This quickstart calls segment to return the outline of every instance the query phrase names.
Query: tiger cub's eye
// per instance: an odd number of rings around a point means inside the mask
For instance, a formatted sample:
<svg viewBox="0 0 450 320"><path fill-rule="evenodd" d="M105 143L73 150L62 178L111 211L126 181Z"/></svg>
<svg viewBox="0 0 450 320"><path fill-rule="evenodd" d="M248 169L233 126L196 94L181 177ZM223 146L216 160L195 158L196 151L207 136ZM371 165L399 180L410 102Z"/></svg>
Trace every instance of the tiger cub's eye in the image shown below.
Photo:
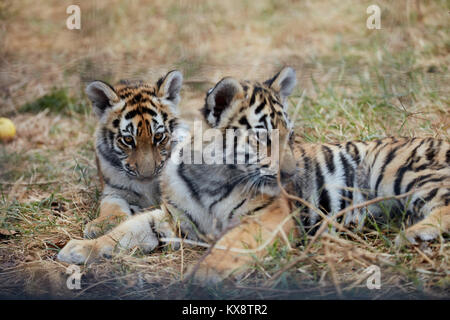
<svg viewBox="0 0 450 320"><path fill-rule="evenodd" d="M164 136L163 133L156 133L154 136L154 138L155 142L159 142L163 137Z"/></svg>
<svg viewBox="0 0 450 320"><path fill-rule="evenodd" d="M127 144L131 145L133 142L133 138L130 136L125 136L127 137L123 137L124 142Z"/></svg>

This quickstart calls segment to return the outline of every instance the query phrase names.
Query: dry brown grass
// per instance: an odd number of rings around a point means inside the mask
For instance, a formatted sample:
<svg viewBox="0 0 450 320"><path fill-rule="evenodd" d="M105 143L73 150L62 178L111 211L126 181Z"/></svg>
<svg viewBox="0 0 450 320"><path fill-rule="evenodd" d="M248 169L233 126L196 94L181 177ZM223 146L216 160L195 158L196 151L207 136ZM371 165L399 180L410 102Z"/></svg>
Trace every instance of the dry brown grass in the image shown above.
<svg viewBox="0 0 450 320"><path fill-rule="evenodd" d="M77 111L88 105L82 91L86 82L95 78L114 82L123 78L139 78L153 81L169 69L180 68L185 76L182 105L183 116L193 119L202 105L205 90L225 75L251 79L264 79L286 63L296 67L300 85L291 102L294 106L304 89L306 97L296 120L297 141L343 141L351 139L370 139L389 135L432 136L450 140L448 65L450 61L448 3L444 1L377 1L382 9L382 30L373 31L365 29L366 9L372 1L199 1L109 1L81 1L82 30L72 31L65 29L66 8L72 1L50 0L44 2L4 0L0 6L0 116L10 116L17 126L17 137L10 143L0 145L0 296L106 298L326 298L331 297L358 298L429 297L449 299L449 244L436 242L427 248L419 247L397 250L390 243L398 230L394 228L370 229L358 234L362 241L356 241L347 233L323 236L312 244L305 256L303 244L291 251L280 243L271 248L269 257L259 262L238 284L206 289L181 281L186 268L198 261L204 251L191 247L177 252L158 251L145 257L138 252L124 253L110 260L83 267L82 291L66 290L65 266L55 260L56 253L71 237L80 238L83 225L97 214L98 199L101 192L96 174L92 136L95 125L94 115ZM32 114L19 111L22 105L54 92L54 88L62 88L82 107L64 114L41 109ZM365 285L364 269L373 263L382 268L382 290L369 291Z"/></svg>

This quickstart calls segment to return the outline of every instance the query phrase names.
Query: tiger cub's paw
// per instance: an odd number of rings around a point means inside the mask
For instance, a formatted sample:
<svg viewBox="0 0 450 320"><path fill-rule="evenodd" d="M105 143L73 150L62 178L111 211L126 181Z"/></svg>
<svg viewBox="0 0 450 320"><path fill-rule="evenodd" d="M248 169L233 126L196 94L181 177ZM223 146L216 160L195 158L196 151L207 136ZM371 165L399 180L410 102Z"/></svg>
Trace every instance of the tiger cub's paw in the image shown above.
<svg viewBox="0 0 450 320"><path fill-rule="evenodd" d="M418 241L416 240L423 241L431 241L439 236L439 229L435 227L431 226L421 225L417 225L419 226L414 226L407 229L404 232L397 235L395 241L395 246L400 247L406 245L417 245Z"/></svg>
<svg viewBox="0 0 450 320"><path fill-rule="evenodd" d="M200 283L204 285L214 285L219 283L223 281L225 278L222 274L215 269L206 265L206 264L201 263L197 269L195 271L195 267L188 271L188 276L192 276L195 281Z"/></svg>
<svg viewBox="0 0 450 320"><path fill-rule="evenodd" d="M98 237L104 234L105 232L96 222L95 220L86 224L85 229L84 227L83 234L84 238L89 239L93 239Z"/></svg>
<svg viewBox="0 0 450 320"><path fill-rule="evenodd" d="M105 234L113 228L122 222L125 218L124 216L110 215L111 216L101 217L87 223L83 231L84 238L89 239L93 239Z"/></svg>
<svg viewBox="0 0 450 320"><path fill-rule="evenodd" d="M99 258L104 257L109 257L112 255L113 247L108 245L100 247L96 240L76 240L74 239L69 241L59 253L58 252L57 258L59 261L64 262L75 264L80 264L89 263L94 261Z"/></svg>
<svg viewBox="0 0 450 320"><path fill-rule="evenodd" d="M234 282L242 277L245 271L248 270L246 263L248 259L241 259L224 256L216 251L213 250L199 265L197 268L193 267L188 273L196 281L205 285L214 285L223 282Z"/></svg>

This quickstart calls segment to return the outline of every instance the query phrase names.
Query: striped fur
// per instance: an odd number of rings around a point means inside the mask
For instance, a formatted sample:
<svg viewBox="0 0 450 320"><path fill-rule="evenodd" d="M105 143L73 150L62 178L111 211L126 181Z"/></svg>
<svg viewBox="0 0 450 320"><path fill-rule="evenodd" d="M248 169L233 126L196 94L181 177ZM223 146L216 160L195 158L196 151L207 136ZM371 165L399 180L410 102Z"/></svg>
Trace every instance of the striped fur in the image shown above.
<svg viewBox="0 0 450 320"><path fill-rule="evenodd" d="M113 87L103 82L95 81L88 86L86 91L92 103L99 120L95 136L98 171L103 185L103 190L99 218L89 223L85 229L85 237L91 238L100 235L123 219L141 209L159 204L160 193L157 179L165 162L169 157L173 134L179 123L177 115L177 108L182 80L182 74L177 71L171 71L154 85L138 81L121 81L117 86Z"/></svg>
<svg viewBox="0 0 450 320"><path fill-rule="evenodd" d="M248 161L239 165L235 158L235 164L187 164L169 161L164 171L161 185L164 203L175 219L180 221L183 234L192 239L216 239L231 226L238 224L242 217L264 211L280 193L276 177L279 170L274 170L271 163L263 160L253 164ZM270 132L274 129L280 129L279 137L281 141L286 141L284 149L280 148L281 169L282 182L286 182L296 174L295 158L292 151L291 126L287 113L286 97L291 93L296 81L294 70L287 68L274 78L264 83L245 81L240 82L231 78L225 78L208 92L202 113L211 127L221 130L225 142L227 129L256 129ZM243 144L235 143L233 153L235 157L241 153L245 159L250 159L257 151L250 146L245 149ZM269 151L272 143L269 136ZM209 147L204 145L203 149Z"/></svg>
<svg viewBox="0 0 450 320"><path fill-rule="evenodd" d="M149 251L155 248L144 241L140 244L137 239L142 239L142 234L151 233L155 225L164 227L154 231L163 235L179 234L192 240L215 240L228 230L232 230L219 240L232 239L233 246L242 246L241 239L251 247L256 246L255 235L260 235L265 239L283 219L289 218L290 204L283 198L279 197L280 190L276 178L278 171L264 161L259 164L190 164L168 161L161 174L162 208L166 214L166 218L161 217L159 210L149 211L135 216L103 236L94 240L72 240L60 251L58 258L63 261L75 263L83 263L101 256L110 255L118 248L117 244L121 244L120 248L132 248L121 240L127 238L136 240L128 242L139 246L142 250ZM232 78L223 78L207 95L203 112L208 123L225 134L227 128L253 128L268 131L279 128L281 140L285 141L284 148L278 148L282 183L288 183L296 173L295 159L292 150L292 130L287 114L286 98L292 91L296 83L295 72L290 68L285 68L271 79L263 83L244 81L240 82ZM214 251L206 261L212 261L215 265L205 267L216 269L226 265L223 271L227 272L249 261L247 256L219 259L214 258L219 251ZM167 219L172 220L172 225L181 227L179 231L168 230L163 222ZM286 233L293 228L293 220L283 227ZM145 232L140 229L143 220L150 221ZM243 217L251 215L259 218L241 222ZM236 225L244 226L245 234L239 229L230 229ZM237 153L245 153L245 159L250 157L246 150L239 149ZM278 144L277 140L268 143ZM249 153L256 151L248 149Z"/></svg>
<svg viewBox="0 0 450 320"><path fill-rule="evenodd" d="M404 216L404 223L413 227L406 230L406 239L414 243L419 238L423 240L430 240L436 237L440 231L448 231L449 215L442 216L441 227L431 227L419 233L414 231L428 222L423 220L444 207L448 213L450 202L450 144L444 141L431 138L424 139L416 138L396 138L392 137L368 142L356 141L339 144L303 144L298 147L298 164L299 172L294 189L297 195L305 199L325 213L332 215L352 204L357 204L378 197L390 197L412 192L409 196L349 212L343 217L345 225L353 224L361 227L367 215L380 219L388 218L384 214ZM302 214L302 220L305 228L315 230L314 226L320 220L318 214L307 208Z"/></svg>
<svg viewBox="0 0 450 320"><path fill-rule="evenodd" d="M203 113L206 120L211 126L224 131L228 128L256 128L268 131L280 129L279 151L280 155L280 180L288 192L304 199L323 212L331 216L352 204L359 204L369 199L399 195L411 191L411 195L391 202L395 212L405 212L405 222L409 227L396 239L399 245L404 239L414 243L417 239L430 240L450 230L450 143L441 140L413 138L389 138L367 142L356 141L339 144L302 144L294 151L291 125L287 113L286 99L296 85L295 72L290 68L286 68L265 83L251 82L225 78L208 92ZM184 237L209 241L218 239L215 246L201 263L196 275L199 279L212 280L223 279L252 261L252 256L262 256L266 253L259 246L272 243L277 235L287 239L286 235L298 229L290 214L297 205L282 195L276 182L278 174L263 162L258 164L194 165L169 161L163 169L161 183L164 209ZM122 225L94 243L82 245L74 243L65 250L65 256L82 256L86 246L99 253L104 248L110 248L130 232L131 228ZM378 218L383 212L378 205L348 213L343 217L345 225L354 224L361 226L368 214ZM301 229L311 233L320 217L312 210L305 209L300 212ZM141 214L151 220L155 211ZM164 228L163 234L170 233Z"/></svg>

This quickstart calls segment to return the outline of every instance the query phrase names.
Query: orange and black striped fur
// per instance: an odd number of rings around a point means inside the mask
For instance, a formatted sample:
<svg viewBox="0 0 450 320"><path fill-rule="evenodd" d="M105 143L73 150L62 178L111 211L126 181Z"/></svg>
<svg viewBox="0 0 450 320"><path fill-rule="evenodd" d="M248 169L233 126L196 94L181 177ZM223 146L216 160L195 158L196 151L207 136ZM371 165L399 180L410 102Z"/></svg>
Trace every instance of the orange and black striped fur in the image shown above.
<svg viewBox="0 0 450 320"><path fill-rule="evenodd" d="M94 81L87 86L86 92L98 117L98 124L95 136L96 142L96 153L98 170L103 186L99 217L88 224L85 229L85 237L92 238L100 235L123 219L144 208L158 205L160 197L158 178L162 168L169 155L174 138L173 134L179 123L177 112L177 106L180 100L179 95L182 83L182 74L177 71L171 71L154 85L138 81L122 81L114 87L104 82Z"/></svg>
<svg viewBox="0 0 450 320"><path fill-rule="evenodd" d="M283 196L277 182L278 178L287 191L304 199L329 216L352 204L358 204L375 197L399 195L412 190L411 196L392 201L392 205L404 212L409 226L397 239L397 243L407 240L414 243L417 239L430 240L450 230L450 143L435 139L391 138L369 142L349 142L341 144L300 144L295 157L292 126L287 114L288 105L286 101L296 84L295 71L286 67L271 79L263 83L234 80L226 77L208 92L203 113L210 126L223 132L227 129L255 129L267 132L279 130L279 140L267 142L271 151L277 145L280 158L279 171L265 162L236 164L188 164L169 161L163 169L161 183L163 210L149 211L130 219L113 230L107 235L95 240L72 240L63 250L66 256L76 257L68 261L82 263L91 258L111 254L118 245L124 248L138 246L150 252L155 246L158 234L169 234L164 214L169 215L185 237L196 240L218 239L214 247L201 263L196 275L200 278L212 280L222 279L251 262L254 256L264 256L266 248L278 235L287 241L289 233L297 230L295 221L300 222L301 230L307 232L315 227L320 218L314 210L306 209L300 212L299 220L290 216L297 204ZM377 206L346 213L343 218L345 224L362 224L366 215L380 215ZM246 160L255 151L251 148L237 151L245 153Z"/></svg>
<svg viewBox="0 0 450 320"><path fill-rule="evenodd" d="M379 197L390 197L408 194L403 197L348 212L337 220L347 225L352 224L361 227L368 215L376 219L386 219L397 213L409 227L395 239L398 245L406 241L414 243L418 240L432 240L441 234L449 231L450 225L450 144L442 140L430 138L397 138L391 137L367 142L353 141L340 144L301 144L298 148L298 175L294 182L293 189L299 197L305 199L325 213L332 215L352 204L357 204ZM312 210L306 209L300 216L306 230L314 230L321 217Z"/></svg>

